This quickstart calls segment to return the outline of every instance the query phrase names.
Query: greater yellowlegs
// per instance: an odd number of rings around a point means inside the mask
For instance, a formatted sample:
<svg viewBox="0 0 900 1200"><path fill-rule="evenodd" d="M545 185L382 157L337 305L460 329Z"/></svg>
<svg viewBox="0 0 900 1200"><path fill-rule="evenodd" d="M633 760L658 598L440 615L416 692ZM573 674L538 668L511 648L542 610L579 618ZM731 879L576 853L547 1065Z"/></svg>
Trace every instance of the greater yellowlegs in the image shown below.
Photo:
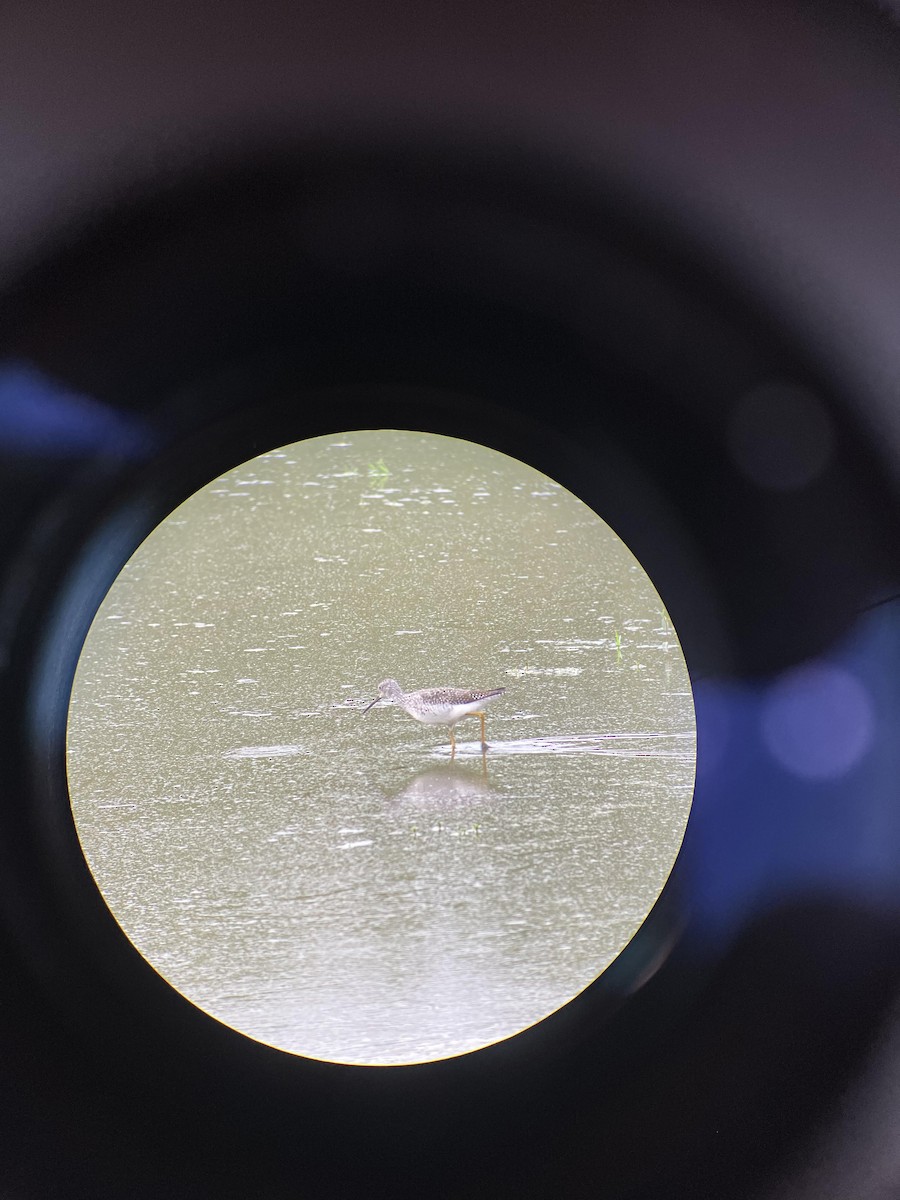
<svg viewBox="0 0 900 1200"><path fill-rule="evenodd" d="M423 723L433 725L448 725L453 756L456 748L453 726L458 720L470 714L479 716L481 723L481 746L486 747L484 705L503 694L506 689L481 690L452 687L427 688L405 693L394 679L386 679L378 685L378 696L362 711L367 712L381 699L401 707L413 718Z"/></svg>

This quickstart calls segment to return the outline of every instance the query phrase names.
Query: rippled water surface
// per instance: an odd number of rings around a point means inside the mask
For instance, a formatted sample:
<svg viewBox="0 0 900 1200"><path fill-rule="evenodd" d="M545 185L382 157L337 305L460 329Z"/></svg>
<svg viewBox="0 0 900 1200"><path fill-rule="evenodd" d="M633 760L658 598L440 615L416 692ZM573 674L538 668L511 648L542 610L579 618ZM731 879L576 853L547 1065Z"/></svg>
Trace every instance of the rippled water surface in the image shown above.
<svg viewBox="0 0 900 1200"><path fill-rule="evenodd" d="M446 1057L509 1035L555 1010L595 978L630 939L660 892L681 842L694 784L694 712L685 663L667 613L639 564L609 528L569 493L524 465L470 443L403 432L364 432L318 439L266 454L208 485L163 523L128 564L98 613L79 666L69 716L69 773L73 810L86 856L108 903L132 941L170 982L213 1016L281 1049L343 1061L386 1063ZM508 689L487 708L488 751L481 751L477 717L458 724L455 759L443 727L424 726L386 703L361 713L387 675L409 689L446 684Z"/></svg>

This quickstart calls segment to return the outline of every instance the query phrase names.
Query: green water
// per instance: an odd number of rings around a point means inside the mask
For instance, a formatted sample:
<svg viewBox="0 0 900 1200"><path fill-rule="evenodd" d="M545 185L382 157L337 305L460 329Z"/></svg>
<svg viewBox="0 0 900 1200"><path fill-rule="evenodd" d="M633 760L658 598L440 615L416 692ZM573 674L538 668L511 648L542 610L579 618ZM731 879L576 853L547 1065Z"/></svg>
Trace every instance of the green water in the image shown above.
<svg viewBox="0 0 900 1200"><path fill-rule="evenodd" d="M447 1056L508 1036L558 1008L604 970L641 924L671 869L687 819L694 780L694 716L686 667L671 623L649 580L623 543L576 498L523 464L469 443L413 433L374 431L322 438L266 454L208 485L163 523L128 564L97 614L78 669L70 713L68 761L73 810L85 854L107 902L131 940L171 984L219 1020L286 1050L342 1061L388 1063ZM477 717L456 726L458 753L452 761L445 729L420 725L392 705L361 711L386 675L407 689L444 684L508 689L487 710L488 752L482 756Z"/></svg>

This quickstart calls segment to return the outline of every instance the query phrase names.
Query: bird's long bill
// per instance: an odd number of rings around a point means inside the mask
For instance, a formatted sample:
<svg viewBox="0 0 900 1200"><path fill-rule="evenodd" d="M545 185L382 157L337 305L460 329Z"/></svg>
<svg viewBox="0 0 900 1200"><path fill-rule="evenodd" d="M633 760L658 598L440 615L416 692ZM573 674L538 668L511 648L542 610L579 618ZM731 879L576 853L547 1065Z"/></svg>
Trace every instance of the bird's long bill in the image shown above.
<svg viewBox="0 0 900 1200"><path fill-rule="evenodd" d="M362 715L365 715L381 698L380 696L376 696L376 698L362 710Z"/></svg>

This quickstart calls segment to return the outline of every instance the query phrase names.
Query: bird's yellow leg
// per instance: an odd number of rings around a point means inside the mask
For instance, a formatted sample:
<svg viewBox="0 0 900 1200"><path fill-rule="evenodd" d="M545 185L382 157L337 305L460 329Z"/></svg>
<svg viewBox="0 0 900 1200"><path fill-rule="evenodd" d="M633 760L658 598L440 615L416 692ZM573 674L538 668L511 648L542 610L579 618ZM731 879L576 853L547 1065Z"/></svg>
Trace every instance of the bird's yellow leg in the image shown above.
<svg viewBox="0 0 900 1200"><path fill-rule="evenodd" d="M450 733L451 745L451 758L455 757L456 747L455 738L452 725L448 727L449 735Z"/></svg>
<svg viewBox="0 0 900 1200"><path fill-rule="evenodd" d="M476 714L474 714L479 716L481 724L481 741L482 747L486 747L485 724L485 714L483 711Z"/></svg>

